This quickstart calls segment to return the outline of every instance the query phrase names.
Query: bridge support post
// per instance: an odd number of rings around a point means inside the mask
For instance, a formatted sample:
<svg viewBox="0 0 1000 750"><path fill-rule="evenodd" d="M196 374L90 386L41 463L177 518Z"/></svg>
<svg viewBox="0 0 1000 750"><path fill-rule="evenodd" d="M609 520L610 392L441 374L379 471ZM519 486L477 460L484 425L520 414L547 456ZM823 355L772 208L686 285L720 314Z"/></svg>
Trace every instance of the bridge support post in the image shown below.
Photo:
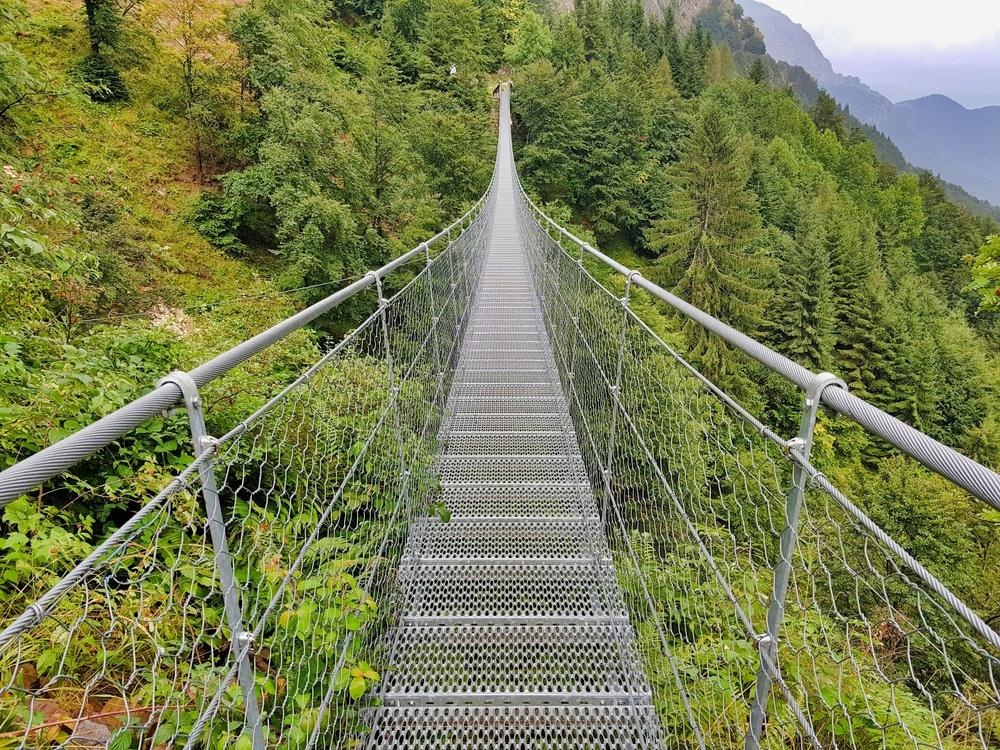
<svg viewBox="0 0 1000 750"><path fill-rule="evenodd" d="M807 477L800 461L790 454L792 466L792 481L786 497L785 522L780 538L779 557L775 567L772 594L766 617L766 631L756 639L761 665L757 675L748 731L744 743L744 750L759 750L772 683L779 673L778 656L778 644L797 540L797 531L806 489ZM798 436L787 443L789 454L795 453L802 461L809 461L817 416L823 391L830 386L846 388L846 383L829 373L820 373L810 383L805 392Z"/></svg>
<svg viewBox="0 0 1000 750"><path fill-rule="evenodd" d="M578 344L577 339L581 336L579 324L580 319L583 278L585 270L583 264L583 252L582 247L577 262L578 271L576 295L574 295L575 303L574 309L571 313L572 335L569 342L569 349L566 359L570 406L571 412L574 401L579 402L575 381L576 367L576 359ZM553 284L559 285L559 273L552 273L555 277ZM557 299L562 295L556 294Z"/></svg>
<svg viewBox="0 0 1000 750"><path fill-rule="evenodd" d="M224 518L219 497L213 460L208 458L199 473L208 526L214 551L215 561L223 599L224 609L232 640L230 650L231 656L238 665L238 679L244 699L245 725L251 732L253 750L264 750L265 744L259 708L256 695L250 651L253 634L244 629L240 587L236 580L229 551ZM163 378L158 384L172 383L180 388L186 409L196 459L207 453L215 453L217 440L208 434L204 416L203 406L196 383L188 373L177 370Z"/></svg>
<svg viewBox="0 0 1000 750"><path fill-rule="evenodd" d="M640 275L637 271L632 271L627 277L624 295L620 300L622 311L621 325L619 333L614 382L611 388L612 406L612 411L607 450L605 463L603 469L603 478L605 494L605 501L601 510L601 520L602 528L607 532L608 505L611 501L612 496L611 481L611 464L616 446L616 438L619 409L623 409L620 398L624 352L631 291L633 284L634 278Z"/></svg>
<svg viewBox="0 0 1000 750"><path fill-rule="evenodd" d="M444 403L443 387L444 373L442 365L440 348L439 325L441 311L437 311L432 274L432 261L429 248L425 242L423 247L425 255L425 269L429 301L432 316L431 320L435 367L435 386L434 401L437 402L439 391L442 395L441 402Z"/></svg>
<svg viewBox="0 0 1000 750"><path fill-rule="evenodd" d="M390 402L388 406L392 411L394 430L398 448L401 481L400 490L400 500L407 512L408 519L411 510L409 500L409 488L411 473L407 465L403 441L399 401L402 388L397 380L389 333L387 320L389 301L385 298L381 279L376 273L371 273L374 279L378 297L378 316L380 320L390 391Z"/></svg>

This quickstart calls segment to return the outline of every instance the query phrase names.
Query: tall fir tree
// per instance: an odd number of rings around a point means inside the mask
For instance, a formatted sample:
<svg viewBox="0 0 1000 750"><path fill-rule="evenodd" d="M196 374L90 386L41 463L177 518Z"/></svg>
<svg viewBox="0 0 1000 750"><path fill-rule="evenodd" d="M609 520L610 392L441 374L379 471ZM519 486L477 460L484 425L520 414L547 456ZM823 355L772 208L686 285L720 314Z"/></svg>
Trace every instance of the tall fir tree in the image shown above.
<svg viewBox="0 0 1000 750"><path fill-rule="evenodd" d="M110 56L118 45L122 36L124 25L124 19L121 10L115 0L84 0L84 9L89 42L89 53L79 66L80 77L88 85L87 94L96 101L107 102L128 99L128 92L120 73Z"/></svg>
<svg viewBox="0 0 1000 750"><path fill-rule="evenodd" d="M608 51L611 35L607 17L601 0L575 0L575 10L578 24L583 33L585 55L587 59L598 58Z"/></svg>
<svg viewBox="0 0 1000 750"><path fill-rule="evenodd" d="M725 114L720 105L709 105L703 111L678 163L672 171L665 212L646 232L649 247L659 254L656 265L677 294L695 306L749 334L756 332L761 324L764 295L758 278L763 266L758 246L762 226L754 196L747 186L747 172ZM746 377L734 368L723 341L688 319L683 326L693 354L711 378L731 385L749 387Z"/></svg>
<svg viewBox="0 0 1000 750"><path fill-rule="evenodd" d="M833 354L834 366L854 393L862 397L871 396L879 387L878 379L885 368L885 331L882 323L885 313L885 289L878 266L873 229L861 225L855 208L842 197L826 221L826 238L832 273L831 282L836 338Z"/></svg>
<svg viewBox="0 0 1000 750"><path fill-rule="evenodd" d="M835 328L831 266L826 231L833 187L825 184L819 194L810 204L802 209L800 224L795 236L782 244L779 262L779 272L774 307L775 338L781 351L794 360L814 371L829 367L830 353L834 342Z"/></svg>
<svg viewBox="0 0 1000 750"><path fill-rule="evenodd" d="M820 131L828 130L834 133L840 141L845 141L846 135L843 118L836 100L825 91L820 90L815 104L810 113L815 124Z"/></svg>
<svg viewBox="0 0 1000 750"><path fill-rule="evenodd" d="M748 79L755 84L760 85L767 85L769 80L769 72L762 56L755 56L748 72Z"/></svg>
<svg viewBox="0 0 1000 750"><path fill-rule="evenodd" d="M560 70L574 69L585 61L585 47L583 33L577 22L575 14L565 13L557 19L553 36L552 63Z"/></svg>

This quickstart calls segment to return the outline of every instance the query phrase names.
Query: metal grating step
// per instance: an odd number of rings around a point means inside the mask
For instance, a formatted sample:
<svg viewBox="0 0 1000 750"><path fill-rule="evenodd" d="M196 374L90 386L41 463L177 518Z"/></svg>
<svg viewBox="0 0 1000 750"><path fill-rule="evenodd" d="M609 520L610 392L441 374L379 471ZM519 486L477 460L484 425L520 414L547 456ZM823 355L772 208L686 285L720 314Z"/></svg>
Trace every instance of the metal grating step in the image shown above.
<svg viewBox="0 0 1000 750"><path fill-rule="evenodd" d="M495 369L467 368L460 369L459 376L463 384L470 384L474 383L483 384L533 384L537 383L558 384L557 376L553 370L547 368Z"/></svg>
<svg viewBox="0 0 1000 750"><path fill-rule="evenodd" d="M596 518L598 514L596 503L589 485L572 486L564 484L544 485L484 485L451 484L442 486L440 497L452 515L452 520L460 518L529 518L533 517L552 518Z"/></svg>
<svg viewBox="0 0 1000 750"><path fill-rule="evenodd" d="M513 430L532 431L538 430L549 431L564 428L569 422L568 412L558 413L531 413L487 414L463 412L446 416L444 425L447 430L464 431L479 431L486 430L509 431Z"/></svg>
<svg viewBox="0 0 1000 750"><path fill-rule="evenodd" d="M613 706L585 706L477 706L384 708L372 713L372 727L364 748L389 748L393 750L608 750L612 748L643 750L665 747L653 707Z"/></svg>
<svg viewBox="0 0 1000 750"><path fill-rule="evenodd" d="M449 406L456 414L467 413L487 414L518 413L555 413L568 411L565 399L560 396L540 396L536 397L528 396L490 398L454 396L449 401Z"/></svg>
<svg viewBox="0 0 1000 750"><path fill-rule="evenodd" d="M452 388L452 399L468 399L472 398L491 399L502 399L511 400L521 398L531 398L544 397L555 400L562 401L562 390L555 382L543 383L524 383L494 384L476 383L467 377L461 382L456 383Z"/></svg>
<svg viewBox="0 0 1000 750"><path fill-rule="evenodd" d="M403 558L403 564L423 563L490 563L529 562L535 564L546 563L584 562L611 559L597 519L564 521L534 520L478 520L473 522L453 518L448 524L431 518L414 522Z"/></svg>
<svg viewBox="0 0 1000 750"><path fill-rule="evenodd" d="M382 678L380 697L386 705L453 704L470 703L487 704L524 703L553 704L580 703L603 704L648 704L649 687L641 668L641 662L628 627L573 625L569 626L481 626L401 627L392 632L384 662L390 665Z"/></svg>
<svg viewBox="0 0 1000 750"><path fill-rule="evenodd" d="M534 455L512 456L466 456L447 454L438 459L437 465L441 482L489 482L504 483L508 482L541 483L568 482L585 483L588 479L581 456L542 456Z"/></svg>
<svg viewBox="0 0 1000 750"><path fill-rule="evenodd" d="M617 582L613 569L607 564L588 563L584 564L558 564L455 565L451 564L401 565L399 572L401 595L400 615L403 624L577 624L594 622L609 624L627 623L627 615L617 587Z"/></svg>
<svg viewBox="0 0 1000 750"><path fill-rule="evenodd" d="M456 454L491 456L516 455L539 455L565 453L569 451L578 452L575 442L567 433L561 430L541 431L485 431L461 432L453 430L447 437L445 445L447 452Z"/></svg>
<svg viewBox="0 0 1000 750"><path fill-rule="evenodd" d="M552 356L543 356L535 354L531 356L521 356L514 360L510 357L483 357L462 359L459 370L470 369L482 370L486 369L508 371L543 369L554 370L555 366Z"/></svg>

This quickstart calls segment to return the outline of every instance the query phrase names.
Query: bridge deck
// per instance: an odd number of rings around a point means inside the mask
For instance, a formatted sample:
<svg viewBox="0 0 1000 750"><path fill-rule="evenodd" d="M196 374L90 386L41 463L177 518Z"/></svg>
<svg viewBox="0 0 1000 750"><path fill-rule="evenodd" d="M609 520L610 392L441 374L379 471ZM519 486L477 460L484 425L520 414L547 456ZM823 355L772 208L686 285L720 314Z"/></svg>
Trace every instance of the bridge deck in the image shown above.
<svg viewBox="0 0 1000 750"><path fill-rule="evenodd" d="M498 154L498 193L491 238L448 404L440 466L441 494L452 515L450 522L424 518L414 523L400 570L402 602L399 625L389 636L380 697L384 705L373 712L368 748L641 748L662 746L651 699L562 390L519 231L512 172L507 100L504 96Z"/></svg>

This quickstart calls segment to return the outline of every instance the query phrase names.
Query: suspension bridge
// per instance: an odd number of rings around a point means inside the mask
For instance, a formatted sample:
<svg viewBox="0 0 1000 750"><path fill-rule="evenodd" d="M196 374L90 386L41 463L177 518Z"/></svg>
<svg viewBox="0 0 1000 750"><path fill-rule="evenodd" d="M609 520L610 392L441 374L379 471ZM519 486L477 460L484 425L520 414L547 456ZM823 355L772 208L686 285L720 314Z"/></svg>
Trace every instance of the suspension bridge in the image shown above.
<svg viewBox="0 0 1000 750"><path fill-rule="evenodd" d="M509 86L501 86L497 162L489 190L465 216L409 253L196 369L168 374L149 394L0 473L0 501L7 504L85 462L106 462L136 429L176 407L191 434L193 461L55 583L11 598L0 635L0 740L11 747L218 748L692 748L1000 748L1000 635L810 461L820 408L860 425L871 438L1000 510L1000 476L855 397L833 375L812 373L622 266L551 220L524 193L517 178L510 138ZM726 341L737 353L785 378L802 396L799 434L785 438L698 371L635 311L655 300ZM213 386L234 368L351 298L368 307L371 315L293 381L219 437L211 435Z"/></svg>

